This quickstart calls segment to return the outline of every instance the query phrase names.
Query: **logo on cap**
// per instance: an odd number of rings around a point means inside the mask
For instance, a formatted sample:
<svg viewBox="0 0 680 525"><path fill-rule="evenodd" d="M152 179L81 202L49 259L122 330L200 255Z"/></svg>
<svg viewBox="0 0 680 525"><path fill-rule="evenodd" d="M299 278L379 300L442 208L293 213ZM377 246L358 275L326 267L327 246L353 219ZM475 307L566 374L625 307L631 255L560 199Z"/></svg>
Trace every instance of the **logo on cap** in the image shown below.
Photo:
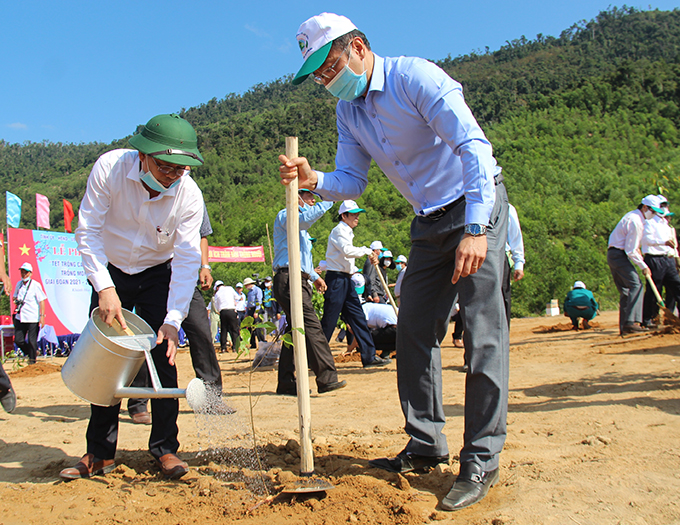
<svg viewBox="0 0 680 525"><path fill-rule="evenodd" d="M309 40L308 36L304 33L301 33L297 35L298 43L304 59L305 57L306 59L306 55L309 50Z"/></svg>

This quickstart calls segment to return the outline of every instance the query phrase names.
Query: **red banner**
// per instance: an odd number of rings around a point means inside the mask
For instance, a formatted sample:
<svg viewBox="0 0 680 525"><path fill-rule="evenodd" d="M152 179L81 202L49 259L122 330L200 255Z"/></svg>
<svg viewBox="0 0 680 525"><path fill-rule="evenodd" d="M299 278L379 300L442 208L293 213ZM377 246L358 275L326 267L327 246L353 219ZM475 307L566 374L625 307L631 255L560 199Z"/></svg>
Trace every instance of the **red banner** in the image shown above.
<svg viewBox="0 0 680 525"><path fill-rule="evenodd" d="M209 246L209 262L264 262L265 260L264 250L263 246L245 247L219 247Z"/></svg>

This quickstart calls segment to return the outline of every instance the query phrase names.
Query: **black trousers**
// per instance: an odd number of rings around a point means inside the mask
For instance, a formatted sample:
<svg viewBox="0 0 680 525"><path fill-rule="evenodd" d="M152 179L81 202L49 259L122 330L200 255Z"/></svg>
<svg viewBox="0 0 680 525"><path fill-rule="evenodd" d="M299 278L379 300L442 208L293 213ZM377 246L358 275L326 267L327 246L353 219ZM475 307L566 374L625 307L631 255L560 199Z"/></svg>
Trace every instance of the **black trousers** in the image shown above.
<svg viewBox="0 0 680 525"><path fill-rule="evenodd" d="M380 350L382 352L381 357L389 357L390 353L396 351L396 345L397 325L387 325L386 327L371 329L371 334L376 350Z"/></svg>
<svg viewBox="0 0 680 525"><path fill-rule="evenodd" d="M170 261L147 269L135 275L127 274L110 264L108 269L123 307L129 310L135 309L136 313L150 325L156 333L164 321L171 274ZM87 439L87 451L99 459L114 459L117 445L120 403L110 407L91 405L91 415L86 435ZM175 453L179 449L177 419L179 408L178 399L151 399L151 407L153 416L149 447L151 454L157 458L169 453ZM170 365L166 356L167 342L165 341L151 350L153 360L163 387L170 388L177 388L177 369ZM93 291L90 312L98 305L98 294Z"/></svg>
<svg viewBox="0 0 680 525"><path fill-rule="evenodd" d="M464 330L462 318L459 311L456 315L451 318L451 320L454 324L453 339L458 339L456 340L462 339L463 334Z"/></svg>
<svg viewBox="0 0 680 525"><path fill-rule="evenodd" d="M37 338L39 330L39 323L25 323L18 321L15 316L14 321L14 334L15 342L24 355L28 357L30 365L36 363L37 353Z"/></svg>
<svg viewBox="0 0 680 525"><path fill-rule="evenodd" d="M265 329L259 328L255 329L251 329L250 347L253 349L257 348L257 341L266 341L264 330ZM258 324L263 322L263 310L255 307L248 307L246 312L247 316L254 317L255 312L258 314L258 318L254 320L254 324Z"/></svg>
<svg viewBox="0 0 680 525"><path fill-rule="evenodd" d="M312 290L306 279L302 281L302 295L304 327L307 357L309 366L316 375L317 388L337 381L337 372L331 350L312 303ZM294 352L292 347L284 344L281 351L278 370L278 389L286 389L295 385L295 375ZM288 333L292 323L289 275L288 271L280 271L275 274L273 288L274 296L284 311L288 322Z"/></svg>
<svg viewBox="0 0 680 525"><path fill-rule="evenodd" d="M343 318L351 327L354 335L358 340L358 346L361 353L362 363L365 365L371 363L375 357L375 346L368 328L364 313L353 283L349 274L342 272L328 270L326 276L327 290L324 295L324 313L321 323L327 342L331 338L336 326L339 316L342 312Z"/></svg>
<svg viewBox="0 0 680 525"><path fill-rule="evenodd" d="M225 309L220 311L220 343L222 352L226 349L227 333L230 335L233 347L233 351L237 352L239 351L240 341L239 330L240 326L236 310L231 310Z"/></svg>
<svg viewBox="0 0 680 525"><path fill-rule="evenodd" d="M646 254L644 260L651 270L653 280L660 294L662 293L662 289L666 288L666 294L676 297L680 297L680 278L675 263L675 259L671 257L657 256ZM646 289L643 302L643 322L649 322L658 315L659 308L654 294L648 282Z"/></svg>
<svg viewBox="0 0 680 525"><path fill-rule="evenodd" d="M192 363L196 376L204 381L207 385L212 387L221 394L222 390L222 379L220 366L215 353L209 321L204 300L200 290L196 286L187 316L181 325L189 340L189 346Z"/></svg>

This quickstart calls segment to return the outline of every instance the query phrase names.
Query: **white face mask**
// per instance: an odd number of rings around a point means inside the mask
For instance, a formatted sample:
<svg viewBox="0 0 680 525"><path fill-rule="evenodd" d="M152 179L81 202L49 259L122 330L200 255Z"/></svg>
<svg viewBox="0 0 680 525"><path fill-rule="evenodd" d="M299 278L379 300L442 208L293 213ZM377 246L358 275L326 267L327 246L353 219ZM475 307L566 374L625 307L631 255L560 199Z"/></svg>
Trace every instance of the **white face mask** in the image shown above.
<svg viewBox="0 0 680 525"><path fill-rule="evenodd" d="M650 210L652 209L648 209L643 212L644 217L648 220L652 218L654 215L654 211Z"/></svg>
<svg viewBox="0 0 680 525"><path fill-rule="evenodd" d="M28 283L30 279L31 278L27 277L22 279L23 283Z"/></svg>

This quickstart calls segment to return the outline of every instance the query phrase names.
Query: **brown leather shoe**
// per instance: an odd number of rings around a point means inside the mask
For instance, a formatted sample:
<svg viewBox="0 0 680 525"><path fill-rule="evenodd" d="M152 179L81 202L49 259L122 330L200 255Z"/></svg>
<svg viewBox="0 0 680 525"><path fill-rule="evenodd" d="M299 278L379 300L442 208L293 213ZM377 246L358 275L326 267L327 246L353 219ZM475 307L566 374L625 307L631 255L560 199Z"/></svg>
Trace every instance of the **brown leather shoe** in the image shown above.
<svg viewBox="0 0 680 525"><path fill-rule="evenodd" d="M135 424L151 425L152 423L151 417L149 411L137 413L131 415L132 422Z"/></svg>
<svg viewBox="0 0 680 525"><path fill-rule="evenodd" d="M59 476L66 481L70 480L84 478L88 478L95 475L103 475L112 471L115 467L115 462L113 459L105 460L96 459L93 454L89 453L82 457L80 461L73 467L64 469L60 472Z"/></svg>
<svg viewBox="0 0 680 525"><path fill-rule="evenodd" d="M177 455L170 453L164 455L157 459L157 461L164 475L170 479L175 479L179 478L187 473L189 469L188 464L180 459Z"/></svg>

